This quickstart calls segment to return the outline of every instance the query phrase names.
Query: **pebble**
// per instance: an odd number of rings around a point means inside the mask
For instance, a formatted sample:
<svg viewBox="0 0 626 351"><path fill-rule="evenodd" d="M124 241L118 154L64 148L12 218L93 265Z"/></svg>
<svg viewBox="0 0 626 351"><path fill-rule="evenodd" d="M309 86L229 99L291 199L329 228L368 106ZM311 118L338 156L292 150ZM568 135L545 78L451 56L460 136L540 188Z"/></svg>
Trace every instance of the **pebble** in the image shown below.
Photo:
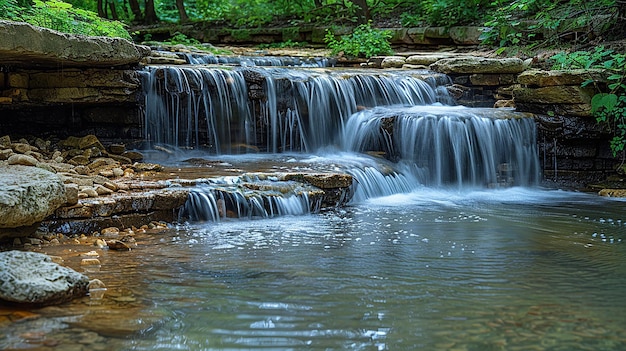
<svg viewBox="0 0 626 351"><path fill-rule="evenodd" d="M108 240L107 243L108 247L112 250L125 251L129 251L131 250L130 246L123 242L119 240Z"/></svg>
<svg viewBox="0 0 626 351"><path fill-rule="evenodd" d="M119 228L115 227L109 227L102 229L100 232L100 234L106 237L117 236L121 233L120 232Z"/></svg>
<svg viewBox="0 0 626 351"><path fill-rule="evenodd" d="M106 242L105 241L101 239L97 239L94 243L94 246L96 246L100 248L103 248L107 246Z"/></svg>
<svg viewBox="0 0 626 351"><path fill-rule="evenodd" d="M81 266L102 265L99 259L95 258L86 258L81 260Z"/></svg>

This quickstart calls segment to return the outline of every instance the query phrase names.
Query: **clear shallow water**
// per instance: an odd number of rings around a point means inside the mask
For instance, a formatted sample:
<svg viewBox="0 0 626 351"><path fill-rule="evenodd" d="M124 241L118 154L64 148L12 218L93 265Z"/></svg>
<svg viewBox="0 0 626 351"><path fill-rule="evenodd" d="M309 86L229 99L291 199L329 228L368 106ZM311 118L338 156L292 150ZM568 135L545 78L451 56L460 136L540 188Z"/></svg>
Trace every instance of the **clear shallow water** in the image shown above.
<svg viewBox="0 0 626 351"><path fill-rule="evenodd" d="M57 350L542 350L626 350L626 309L622 301L626 291L625 202L579 193L517 188L503 190L451 191L427 189L375 199L333 212L255 220L237 220L181 226L152 236L138 236L138 248L126 253L101 251L102 271L87 274L104 281L109 289L102 306L85 303L68 318L65 308L49 310L40 318L12 324L0 334L2 348L28 348L39 344L15 342L20 337L43 330L49 339L58 338ZM126 323L146 324L145 332L126 337L113 337L104 331ZM72 323L83 315L97 317L88 323ZM98 319L108 320L101 329L88 324L98 323ZM73 246L74 252L89 251L91 247Z"/></svg>
<svg viewBox="0 0 626 351"><path fill-rule="evenodd" d="M333 213L295 217L192 225L151 238L155 245L143 245L135 251L135 259L142 262L143 275L137 287L152 309L165 315L163 324L152 333L122 341L120 348L139 350L224 350L228 349L399 350L620 350L626 348L626 308L621 301L626 290L625 229L622 219L626 203L583 194L519 189L497 191L455 192L428 190L376 199Z"/></svg>

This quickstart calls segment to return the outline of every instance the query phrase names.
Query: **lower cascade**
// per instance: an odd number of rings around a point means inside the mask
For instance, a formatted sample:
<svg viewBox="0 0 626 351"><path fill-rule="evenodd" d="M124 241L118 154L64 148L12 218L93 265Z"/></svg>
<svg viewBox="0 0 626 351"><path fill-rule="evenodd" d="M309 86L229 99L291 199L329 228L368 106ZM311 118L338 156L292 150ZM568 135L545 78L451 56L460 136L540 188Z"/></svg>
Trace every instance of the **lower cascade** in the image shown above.
<svg viewBox="0 0 626 351"><path fill-rule="evenodd" d="M540 178L535 122L529 115L505 109L455 107L445 88L449 81L446 76L426 71L381 72L360 70L298 69L255 67L222 68L199 64L185 67L149 67L145 73L145 138L153 143L200 150L211 156L246 153L289 154L314 156L311 167L350 174L354 181L349 192L354 203L377 197L416 191L423 187L443 187L447 188L529 186L536 185ZM192 190L181 216L192 221L217 221L228 217L247 218L302 214L320 211L320 199L314 191L271 179L226 183L217 181L199 184Z"/></svg>

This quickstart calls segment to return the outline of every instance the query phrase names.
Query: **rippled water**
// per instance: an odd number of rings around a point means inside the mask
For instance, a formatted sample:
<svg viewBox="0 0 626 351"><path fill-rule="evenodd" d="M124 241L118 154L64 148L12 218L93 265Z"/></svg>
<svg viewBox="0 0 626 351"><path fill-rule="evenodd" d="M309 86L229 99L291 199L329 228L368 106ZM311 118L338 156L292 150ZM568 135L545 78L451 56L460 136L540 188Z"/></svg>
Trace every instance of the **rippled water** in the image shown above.
<svg viewBox="0 0 626 351"><path fill-rule="evenodd" d="M411 193L375 199L340 210L307 216L186 225L153 236L139 237L138 247L129 253L103 252L103 269L88 276L104 280L111 288L106 299L120 300L120 288L132 291L133 303L108 310L86 304L81 313L114 313L119 322L149 323L144 332L125 337L110 337L100 330L100 349L127 350L248 350L252 349L305 350L626 350L626 308L622 302L626 287L626 217L626 202L577 193L515 188L504 190L462 192L424 189ZM67 320L52 329L57 334L67 332ZM82 349L76 346L61 342L55 349ZM84 325L73 332L78 335L91 327ZM83 343L82 350L94 349L93 344ZM5 347L12 331L5 330ZM53 318L55 313L47 312L45 318Z"/></svg>

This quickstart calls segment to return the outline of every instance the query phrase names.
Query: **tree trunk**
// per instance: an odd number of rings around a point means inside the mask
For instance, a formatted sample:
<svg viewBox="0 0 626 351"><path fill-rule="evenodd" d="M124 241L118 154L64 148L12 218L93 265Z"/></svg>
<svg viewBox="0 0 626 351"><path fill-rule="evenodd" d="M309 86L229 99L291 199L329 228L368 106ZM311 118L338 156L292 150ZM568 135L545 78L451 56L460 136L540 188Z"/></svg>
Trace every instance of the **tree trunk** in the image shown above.
<svg viewBox="0 0 626 351"><path fill-rule="evenodd" d="M97 10L98 16L102 18L106 18L106 14L104 8L103 0L97 0Z"/></svg>
<svg viewBox="0 0 626 351"><path fill-rule="evenodd" d="M149 24L153 24L157 22L158 22L158 18L156 14L154 2L154 0L146 0L145 3L145 12L144 23Z"/></svg>
<svg viewBox="0 0 626 351"><path fill-rule="evenodd" d="M129 0L129 5L132 13L133 13L135 23L136 22L141 22L143 17L138 0Z"/></svg>
<svg viewBox="0 0 626 351"><path fill-rule="evenodd" d="M119 18L117 14L116 8L114 2L111 0L107 0L108 6L111 12L111 19L116 20L120 19Z"/></svg>
<svg viewBox="0 0 626 351"><path fill-rule="evenodd" d="M176 0L176 6L179 14L180 22L180 23L184 23L189 21L189 19L184 6L184 1L182 0Z"/></svg>
<svg viewBox="0 0 626 351"><path fill-rule="evenodd" d="M358 7L358 8L356 12L357 17L357 21L359 24L363 24L368 22L371 19L370 10L366 0L349 0L354 4Z"/></svg>

